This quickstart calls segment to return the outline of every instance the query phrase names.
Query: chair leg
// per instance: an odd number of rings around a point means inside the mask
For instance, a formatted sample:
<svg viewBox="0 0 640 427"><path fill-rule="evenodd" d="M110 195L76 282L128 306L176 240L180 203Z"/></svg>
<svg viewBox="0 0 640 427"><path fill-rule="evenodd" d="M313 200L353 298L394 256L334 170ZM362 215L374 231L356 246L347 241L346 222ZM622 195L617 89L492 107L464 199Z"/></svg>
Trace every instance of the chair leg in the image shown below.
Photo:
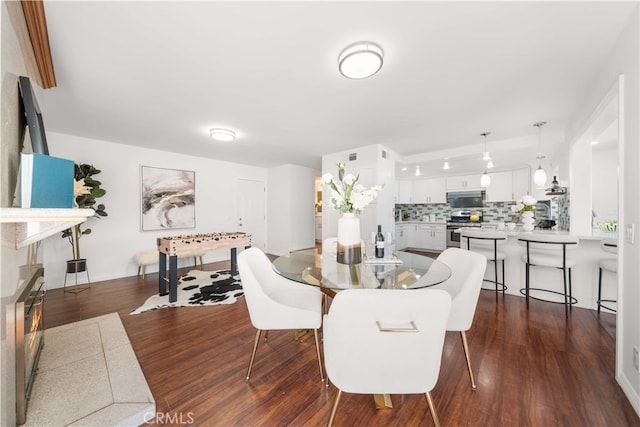
<svg viewBox="0 0 640 427"><path fill-rule="evenodd" d="M340 398L341 398L342 390L338 389L332 410L330 416L329 423L328 421L328 426L331 427L335 416Z"/></svg>
<svg viewBox="0 0 640 427"><path fill-rule="evenodd" d="M433 420L436 427L440 427L439 419L438 418L432 398L430 392L428 392L425 394Z"/></svg>
<svg viewBox="0 0 640 427"><path fill-rule="evenodd" d="M571 268L568 268L569 284L569 309L572 309L573 304L572 299L573 301L572 292L572 279Z"/></svg>
<svg viewBox="0 0 640 427"><path fill-rule="evenodd" d="M498 302L498 263L497 256L496 259L494 261L494 269L495 277L494 275L495 281L495 292L496 302Z"/></svg>
<svg viewBox="0 0 640 427"><path fill-rule="evenodd" d="M598 290L597 307L597 312L600 313L601 309L601 304L600 306L601 298L602 278L602 268L599 268Z"/></svg>
<svg viewBox="0 0 640 427"><path fill-rule="evenodd" d="M324 375L320 351L320 345L319 338L318 329L314 329L314 335L316 347L316 351L318 360L319 367L321 379L322 382L324 382ZM327 385L328 387L328 382Z"/></svg>
<svg viewBox="0 0 640 427"><path fill-rule="evenodd" d="M566 318L568 318L568 298L567 277L567 272L565 268L562 268L563 275L564 295L565 315Z"/></svg>
<svg viewBox="0 0 640 427"><path fill-rule="evenodd" d="M505 288L506 290L505 281L505 261L503 258L502 263L502 289L503 297L505 294Z"/></svg>
<svg viewBox="0 0 640 427"><path fill-rule="evenodd" d="M528 308L529 306L529 300L530 280L529 282L530 276L530 264L526 262L525 267L525 284L526 304Z"/></svg>
<svg viewBox="0 0 640 427"><path fill-rule="evenodd" d="M471 382L472 390L476 391L476 385L473 374L470 361L470 357L467 339L465 330L460 332L461 335L463 346L464 351L468 369Z"/></svg>
<svg viewBox="0 0 640 427"><path fill-rule="evenodd" d="M255 336L253 349L246 377L247 382L249 380L252 367L257 349L258 344L261 332L262 331L258 329Z"/></svg>

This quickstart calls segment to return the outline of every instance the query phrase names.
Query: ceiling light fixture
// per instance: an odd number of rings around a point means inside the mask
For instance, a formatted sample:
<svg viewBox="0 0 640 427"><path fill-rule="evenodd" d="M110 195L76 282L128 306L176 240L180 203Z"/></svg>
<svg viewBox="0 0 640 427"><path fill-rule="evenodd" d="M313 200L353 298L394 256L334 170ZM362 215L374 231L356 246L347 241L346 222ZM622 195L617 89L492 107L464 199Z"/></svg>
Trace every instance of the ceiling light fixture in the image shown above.
<svg viewBox="0 0 640 427"><path fill-rule="evenodd" d="M491 134L490 132L485 132L481 134L484 138L484 149L483 156L482 160L485 161L491 160L490 155L490 154L487 150L487 145L486 140L487 136Z"/></svg>
<svg viewBox="0 0 640 427"><path fill-rule="evenodd" d="M348 46L340 53L338 61L340 73L346 77L352 79L361 79L369 77L378 72L382 66L384 53L381 47L374 43L370 42L358 42Z"/></svg>
<svg viewBox="0 0 640 427"><path fill-rule="evenodd" d="M415 172L415 176L419 176L421 175L420 168L419 166L416 166Z"/></svg>
<svg viewBox="0 0 640 427"><path fill-rule="evenodd" d="M219 141L228 142L234 141L236 137L236 133L234 131L224 128L211 128L210 131L210 136L214 139Z"/></svg>
<svg viewBox="0 0 640 427"><path fill-rule="evenodd" d="M536 188L544 190L547 178L546 173L543 169L541 165L542 159L545 158L541 153L541 144L540 139L541 141L540 134L541 131L540 128L547 123L543 121L543 122L534 123L533 126L538 127L538 155L537 159L539 160L539 165L537 169L534 174L534 181Z"/></svg>
<svg viewBox="0 0 640 427"><path fill-rule="evenodd" d="M481 187L486 188L490 186L491 180L491 179L486 169L485 169L480 182ZM486 140L488 135L490 135L490 132L485 132L480 135L484 137L484 145L483 160L491 160L489 154L489 153L486 148Z"/></svg>
<svg viewBox="0 0 640 427"><path fill-rule="evenodd" d="M487 163L487 168L489 169L494 167L494 165L491 159L489 159L489 161Z"/></svg>
<svg viewBox="0 0 640 427"><path fill-rule="evenodd" d="M444 171L445 170L449 170L450 168L449 162L445 159L443 166Z"/></svg>
<svg viewBox="0 0 640 427"><path fill-rule="evenodd" d="M481 187L486 188L490 186L491 180L491 179L486 169L485 168L483 175L482 174L480 183Z"/></svg>

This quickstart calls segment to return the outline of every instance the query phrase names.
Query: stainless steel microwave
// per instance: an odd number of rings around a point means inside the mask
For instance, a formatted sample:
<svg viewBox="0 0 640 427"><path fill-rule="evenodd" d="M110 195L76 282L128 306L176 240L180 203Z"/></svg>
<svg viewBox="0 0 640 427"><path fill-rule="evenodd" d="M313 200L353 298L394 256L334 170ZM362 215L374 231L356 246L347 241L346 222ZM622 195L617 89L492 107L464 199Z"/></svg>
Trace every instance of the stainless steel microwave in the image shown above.
<svg viewBox="0 0 640 427"><path fill-rule="evenodd" d="M480 190L476 191L465 191L447 192L447 201L451 208L482 208L486 198L486 194L484 190Z"/></svg>

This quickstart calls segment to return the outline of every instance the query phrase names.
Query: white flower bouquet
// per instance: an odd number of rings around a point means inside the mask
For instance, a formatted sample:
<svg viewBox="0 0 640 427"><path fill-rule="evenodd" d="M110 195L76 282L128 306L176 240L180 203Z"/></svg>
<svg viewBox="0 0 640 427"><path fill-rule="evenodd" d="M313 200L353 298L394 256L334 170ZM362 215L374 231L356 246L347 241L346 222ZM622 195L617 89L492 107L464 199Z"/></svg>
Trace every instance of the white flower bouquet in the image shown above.
<svg viewBox="0 0 640 427"><path fill-rule="evenodd" d="M511 206L511 211L514 213L519 213L521 214L529 211L534 212L536 209L537 200L533 197L529 195L525 195L514 205Z"/></svg>
<svg viewBox="0 0 640 427"><path fill-rule="evenodd" d="M358 183L359 175L345 174L345 165L339 162L338 167L338 180L334 180L333 176L329 173L324 174L322 178L322 182L330 187L331 191L331 197L330 199L332 208L343 213L359 213L370 203L375 199L384 186L378 184L368 189Z"/></svg>

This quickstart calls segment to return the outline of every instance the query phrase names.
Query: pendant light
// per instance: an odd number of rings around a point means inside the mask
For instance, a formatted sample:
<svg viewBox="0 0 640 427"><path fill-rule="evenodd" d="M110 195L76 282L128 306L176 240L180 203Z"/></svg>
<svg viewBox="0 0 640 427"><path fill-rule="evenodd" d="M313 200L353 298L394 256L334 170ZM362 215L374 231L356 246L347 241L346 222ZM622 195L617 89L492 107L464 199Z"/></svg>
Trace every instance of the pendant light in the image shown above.
<svg viewBox="0 0 640 427"><path fill-rule="evenodd" d="M491 180L491 179L485 167L485 169L483 175L482 175L480 183L481 187L486 188L490 186ZM483 160L490 160L489 152L487 151L486 146L486 139L489 134L490 136L490 132L485 132L480 135L484 137L484 145Z"/></svg>
<svg viewBox="0 0 640 427"><path fill-rule="evenodd" d="M492 133L488 132L484 132L486 133L482 133L481 136L484 136L484 148L482 161L487 161L491 160L490 154L487 150L486 137Z"/></svg>
<svg viewBox="0 0 640 427"><path fill-rule="evenodd" d="M546 174L541 165L541 162L544 157L541 153L540 137L541 127L547 123L543 121L543 122L534 123L533 126L538 127L538 157L536 157L539 161L539 165L537 169L534 174L534 181L536 188L544 190L547 178Z"/></svg>
<svg viewBox="0 0 640 427"><path fill-rule="evenodd" d="M446 157L444 161L443 168L445 170L449 170L450 168L449 162L448 161Z"/></svg>

